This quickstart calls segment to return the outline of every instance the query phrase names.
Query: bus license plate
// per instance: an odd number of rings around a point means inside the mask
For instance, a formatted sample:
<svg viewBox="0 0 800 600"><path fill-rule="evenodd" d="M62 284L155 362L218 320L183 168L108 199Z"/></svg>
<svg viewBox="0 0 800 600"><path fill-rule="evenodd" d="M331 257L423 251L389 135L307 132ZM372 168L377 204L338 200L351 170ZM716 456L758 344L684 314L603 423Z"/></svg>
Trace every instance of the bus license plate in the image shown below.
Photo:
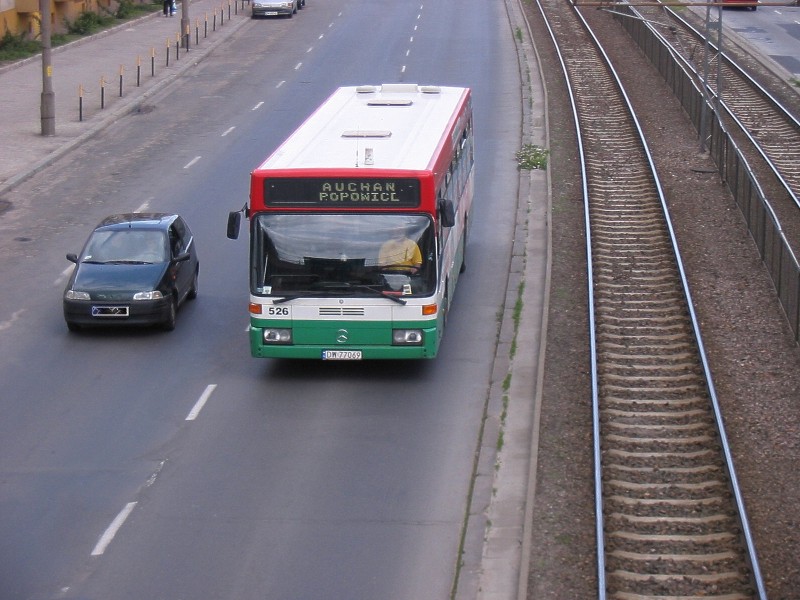
<svg viewBox="0 0 800 600"><path fill-rule="evenodd" d="M362 360L362 352L359 350L322 350L322 360Z"/></svg>

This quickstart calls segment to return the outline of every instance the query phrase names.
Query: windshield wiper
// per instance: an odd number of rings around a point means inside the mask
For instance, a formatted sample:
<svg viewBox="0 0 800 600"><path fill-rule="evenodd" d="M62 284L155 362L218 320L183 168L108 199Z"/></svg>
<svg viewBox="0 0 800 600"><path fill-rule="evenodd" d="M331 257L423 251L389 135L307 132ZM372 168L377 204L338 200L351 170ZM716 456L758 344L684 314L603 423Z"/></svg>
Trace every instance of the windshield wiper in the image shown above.
<svg viewBox="0 0 800 600"><path fill-rule="evenodd" d="M383 290L364 284L354 284L346 282L321 282L313 286L322 288L325 290L359 290L371 292L374 295L388 299L402 305L406 305L406 300ZM289 295L273 300L274 304L282 303L304 297L311 297L315 296L314 292L309 290L302 293Z"/></svg>
<svg viewBox="0 0 800 600"><path fill-rule="evenodd" d="M396 295L390 293L384 290L378 289L368 285L362 284L346 284L351 288L368 291L376 295L389 299L402 305L404 305L408 302L406 300Z"/></svg>
<svg viewBox="0 0 800 600"><path fill-rule="evenodd" d="M155 264L144 260L132 260L120 258L121 259L107 260L85 260L82 262L94 265L150 265Z"/></svg>
<svg viewBox="0 0 800 600"><path fill-rule="evenodd" d="M307 297L311 297L314 295L309 293L307 294L301 294L289 295L274 299L272 304L278 304L283 303L294 300L300 298Z"/></svg>

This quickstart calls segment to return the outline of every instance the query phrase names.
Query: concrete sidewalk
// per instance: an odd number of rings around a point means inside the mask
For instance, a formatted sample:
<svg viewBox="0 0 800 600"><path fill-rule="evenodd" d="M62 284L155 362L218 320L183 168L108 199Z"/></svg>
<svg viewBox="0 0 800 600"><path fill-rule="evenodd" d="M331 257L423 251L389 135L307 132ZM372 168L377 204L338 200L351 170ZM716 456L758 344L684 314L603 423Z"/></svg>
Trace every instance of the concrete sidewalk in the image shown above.
<svg viewBox="0 0 800 600"><path fill-rule="evenodd" d="M0 68L0 195L49 164L108 125L136 108L230 36L250 19L250 3L240 0L193 0L189 6L190 39L188 52L180 46L176 57L176 46L180 33L181 18L180 1L176 15L167 18L158 12L54 49L52 53L52 79L55 96L55 136L41 136L41 97L43 84L41 55ZM122 75L122 96L120 96L120 71ZM137 86L137 63L140 67ZM101 94L101 77L105 83ZM167 47L170 61L167 67Z"/></svg>

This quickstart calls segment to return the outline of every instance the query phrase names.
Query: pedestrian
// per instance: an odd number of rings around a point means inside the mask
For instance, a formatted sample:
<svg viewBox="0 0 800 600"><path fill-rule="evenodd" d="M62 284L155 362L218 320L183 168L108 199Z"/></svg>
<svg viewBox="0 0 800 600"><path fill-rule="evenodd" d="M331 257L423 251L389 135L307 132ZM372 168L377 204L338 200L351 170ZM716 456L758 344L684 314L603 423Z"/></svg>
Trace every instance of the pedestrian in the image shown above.
<svg viewBox="0 0 800 600"><path fill-rule="evenodd" d="M171 4L170 5L170 15L173 16L176 14L176 9L175 0L170 0Z"/></svg>
<svg viewBox="0 0 800 600"><path fill-rule="evenodd" d="M163 13L164 17L169 16L172 3L172 0L163 0Z"/></svg>

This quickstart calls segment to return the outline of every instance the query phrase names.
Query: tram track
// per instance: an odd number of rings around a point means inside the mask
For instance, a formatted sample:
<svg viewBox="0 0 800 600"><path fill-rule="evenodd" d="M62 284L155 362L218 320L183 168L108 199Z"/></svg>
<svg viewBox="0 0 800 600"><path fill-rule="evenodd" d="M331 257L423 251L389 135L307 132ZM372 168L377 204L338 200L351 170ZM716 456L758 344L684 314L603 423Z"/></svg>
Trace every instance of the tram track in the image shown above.
<svg viewBox="0 0 800 600"><path fill-rule="evenodd" d="M539 0L539 6L559 52L571 93L582 158L590 282L590 317L595 414L596 500L600 597L628 599L670 597L748 598L765 596L732 463L689 294L661 189L642 132L616 76L582 18L555 0Z"/></svg>
<svg viewBox="0 0 800 600"><path fill-rule="evenodd" d="M757 76L764 67L752 65L753 60L730 41L721 52L714 39L708 40L708 50L701 18L691 11L679 14L668 6L630 6L630 13L650 26L693 73L699 86L706 82L710 104L721 107L719 112L729 130L734 134L752 166L763 161L764 168L759 169L759 179L764 180L769 175L775 179L776 185L769 201L778 213L782 223L800 220L800 123L796 108L760 83Z"/></svg>

